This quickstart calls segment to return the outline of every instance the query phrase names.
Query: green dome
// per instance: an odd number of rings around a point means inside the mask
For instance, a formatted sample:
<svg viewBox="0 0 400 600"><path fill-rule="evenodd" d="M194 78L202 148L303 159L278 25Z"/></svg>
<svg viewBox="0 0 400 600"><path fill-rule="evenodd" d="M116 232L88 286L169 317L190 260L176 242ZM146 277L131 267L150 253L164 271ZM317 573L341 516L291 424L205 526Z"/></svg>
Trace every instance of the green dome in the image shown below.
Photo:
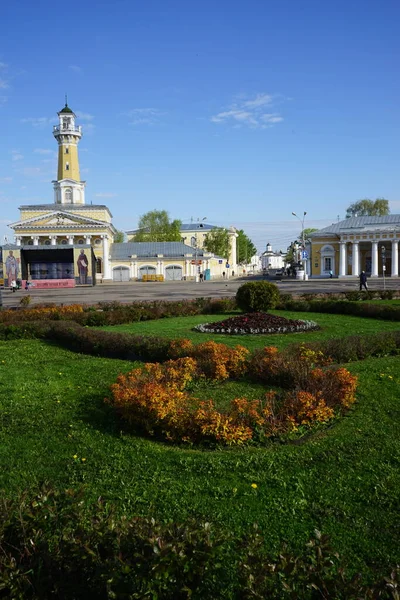
<svg viewBox="0 0 400 600"><path fill-rule="evenodd" d="M65 104L64 108L57 114L66 114L64 113L70 114L74 114L71 108L66 104Z"/></svg>

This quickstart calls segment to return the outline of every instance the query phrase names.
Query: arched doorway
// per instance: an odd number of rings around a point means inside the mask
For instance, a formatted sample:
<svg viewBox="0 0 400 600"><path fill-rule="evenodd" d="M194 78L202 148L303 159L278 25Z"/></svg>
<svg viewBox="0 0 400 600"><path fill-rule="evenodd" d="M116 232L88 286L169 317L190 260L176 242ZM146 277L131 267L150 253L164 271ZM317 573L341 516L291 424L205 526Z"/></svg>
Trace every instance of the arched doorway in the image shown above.
<svg viewBox="0 0 400 600"><path fill-rule="evenodd" d="M129 268L124 266L120 266L118 267L114 267L113 270L113 281L118 282L128 282L130 278L129 272Z"/></svg>
<svg viewBox="0 0 400 600"><path fill-rule="evenodd" d="M165 268L165 279L169 281L181 281L182 279L182 267L180 266L175 265L171 265Z"/></svg>
<svg viewBox="0 0 400 600"><path fill-rule="evenodd" d="M149 276L156 275L156 268L152 266L142 266L139 270L139 277L137 278L142 279L143 277L144 276Z"/></svg>

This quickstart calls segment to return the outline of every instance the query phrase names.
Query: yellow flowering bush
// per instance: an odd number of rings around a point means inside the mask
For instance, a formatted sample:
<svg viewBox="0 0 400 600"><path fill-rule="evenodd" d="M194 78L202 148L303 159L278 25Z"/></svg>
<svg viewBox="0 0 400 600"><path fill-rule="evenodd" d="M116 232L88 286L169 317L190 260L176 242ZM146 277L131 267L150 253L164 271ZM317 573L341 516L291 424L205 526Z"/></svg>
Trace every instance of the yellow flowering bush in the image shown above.
<svg viewBox="0 0 400 600"><path fill-rule="evenodd" d="M325 367L330 362L322 353L300 349L295 369L291 371L292 388L279 395L274 391L267 391L261 399L234 398L227 409L219 410L211 399L206 401L193 397L188 390L194 382L203 379L220 382L230 378L248 374L253 366L252 360L248 360L248 350L242 347L230 348L222 344L208 342L195 346L186 340L179 340L172 347L172 354L179 355L187 351L189 356L177 358L163 363L150 363L119 376L115 384L111 386L112 397L107 400L127 422L136 428L152 435L160 435L170 441L195 443L207 441L229 445L242 445L249 442L280 435L319 423L326 423L354 402L357 379L344 368ZM288 367L286 358L282 358L276 347L265 348L257 364L259 382L268 378L261 370L263 365L269 375L278 376Z"/></svg>

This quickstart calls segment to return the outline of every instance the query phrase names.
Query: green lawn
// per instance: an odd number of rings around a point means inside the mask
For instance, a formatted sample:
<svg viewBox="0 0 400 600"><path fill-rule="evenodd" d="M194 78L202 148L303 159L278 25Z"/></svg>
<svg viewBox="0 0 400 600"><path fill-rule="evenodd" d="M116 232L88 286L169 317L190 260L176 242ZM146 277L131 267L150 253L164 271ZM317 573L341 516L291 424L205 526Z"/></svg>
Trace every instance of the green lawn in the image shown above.
<svg viewBox="0 0 400 600"><path fill-rule="evenodd" d="M203 517L238 535L257 522L265 533L269 549L275 551L285 539L294 550L302 547L316 527L330 535L335 549L343 554L353 568L365 570L373 564L386 574L400 559L400 536L398 508L400 504L399 383L400 357L388 357L351 364L349 369L360 376L358 401L351 413L328 429L299 444L286 445L274 444L264 448L204 450L175 447L127 433L103 401L118 373L130 370L134 363L76 354L38 340L1 341L0 373L2 393L0 400L0 488L3 494L10 497L25 489L33 488L45 480L60 488L85 485L88 501L101 496L116 504L119 512L130 515L151 515L158 519L185 520L188 516ZM363 319L314 315L324 326L338 333L340 318L353 331L374 331L373 322ZM172 320L183 330L183 320L172 319L132 326L128 330L172 335ZM378 328L394 328L395 324L379 321ZM294 341L304 336L286 336ZM284 337L272 336L279 344ZM316 333L303 337L311 340Z"/></svg>
<svg viewBox="0 0 400 600"><path fill-rule="evenodd" d="M400 328L400 322L395 322L341 315L336 315L320 313L307 313L283 311L271 311L271 313L293 319L313 320L320 325L321 330L313 332L249 336L237 335L208 334L192 331L193 326L202 323L219 321L234 315L201 315L190 317L181 317L104 327L105 330L118 331L135 334L143 334L159 336L170 338L186 338L198 343L213 340L232 346L239 344L245 345L251 350L257 348L272 345L282 348L292 343L322 340L359 334L358 335L394 330Z"/></svg>

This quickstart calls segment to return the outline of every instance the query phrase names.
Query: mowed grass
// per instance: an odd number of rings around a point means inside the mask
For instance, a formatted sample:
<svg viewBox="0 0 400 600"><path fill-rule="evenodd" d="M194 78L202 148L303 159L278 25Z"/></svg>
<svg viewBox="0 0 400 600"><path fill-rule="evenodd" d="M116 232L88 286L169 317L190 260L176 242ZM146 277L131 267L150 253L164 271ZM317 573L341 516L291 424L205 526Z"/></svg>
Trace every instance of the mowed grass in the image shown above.
<svg viewBox="0 0 400 600"><path fill-rule="evenodd" d="M400 357L388 357L351 364L348 368L360 378L357 404L350 413L325 431L321 431L299 444L284 445L271 443L268 447L232 448L209 451L168 445L127 432L103 400L119 372L126 372L136 365L129 362L80 355L37 340L1 341L0 379L2 392L0 398L0 491L9 498L26 489L33 489L45 480L58 488L85 486L88 502L101 496L108 502L115 504L120 514L153 516L157 519L183 521L189 517L208 520L239 536L257 522L266 537L268 550L277 551L285 540L295 551L301 548L316 528L330 535L333 547L344 556L352 568L367 571L372 564L385 574L400 560L400 533L398 509L400 504L399 384Z"/></svg>
<svg viewBox="0 0 400 600"><path fill-rule="evenodd" d="M400 322L395 322L341 315L336 315L320 313L304 313L292 311L271 311L271 313L291 319L313 320L320 325L321 329L313 332L304 332L284 334L254 335L230 335L201 333L191 330L195 325L220 321L236 315L198 315L191 317L181 317L150 321L129 323L121 325L103 327L104 330L125 332L134 334L159 336L172 339L177 338L185 338L197 343L213 340L232 346L239 344L244 345L250 350L271 345L281 348L293 343L322 340L353 335L362 335L374 333L381 331L391 331L400 328Z"/></svg>

